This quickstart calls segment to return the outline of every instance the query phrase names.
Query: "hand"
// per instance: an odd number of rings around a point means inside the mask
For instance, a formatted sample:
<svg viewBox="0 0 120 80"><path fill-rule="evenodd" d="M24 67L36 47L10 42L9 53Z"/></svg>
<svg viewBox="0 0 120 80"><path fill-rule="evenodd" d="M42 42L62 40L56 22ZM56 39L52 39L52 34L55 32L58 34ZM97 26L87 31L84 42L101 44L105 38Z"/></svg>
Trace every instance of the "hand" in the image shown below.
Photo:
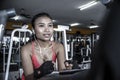
<svg viewBox="0 0 120 80"><path fill-rule="evenodd" d="M47 61L45 62L38 68L34 70L34 76L35 78L39 78L48 74L49 74L54 71L54 63L53 65L52 61Z"/></svg>
<svg viewBox="0 0 120 80"><path fill-rule="evenodd" d="M79 68L78 64L76 60L67 60L64 62L66 69L70 69L68 70L73 69L80 69L80 66Z"/></svg>
<svg viewBox="0 0 120 80"><path fill-rule="evenodd" d="M66 60L64 63L67 70L68 68L68 70L72 69L72 67L73 65L71 60Z"/></svg>

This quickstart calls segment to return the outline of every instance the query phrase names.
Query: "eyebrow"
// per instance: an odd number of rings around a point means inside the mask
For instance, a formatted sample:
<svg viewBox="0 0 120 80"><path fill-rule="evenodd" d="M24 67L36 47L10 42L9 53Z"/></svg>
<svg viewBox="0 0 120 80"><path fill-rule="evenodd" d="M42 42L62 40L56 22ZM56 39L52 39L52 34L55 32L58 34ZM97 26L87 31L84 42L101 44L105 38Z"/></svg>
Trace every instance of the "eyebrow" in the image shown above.
<svg viewBox="0 0 120 80"><path fill-rule="evenodd" d="M45 24L43 23L37 23L40 24Z"/></svg>
<svg viewBox="0 0 120 80"><path fill-rule="evenodd" d="M54 24L51 22L49 23L47 24ZM43 23L37 23L40 24L45 24Z"/></svg>

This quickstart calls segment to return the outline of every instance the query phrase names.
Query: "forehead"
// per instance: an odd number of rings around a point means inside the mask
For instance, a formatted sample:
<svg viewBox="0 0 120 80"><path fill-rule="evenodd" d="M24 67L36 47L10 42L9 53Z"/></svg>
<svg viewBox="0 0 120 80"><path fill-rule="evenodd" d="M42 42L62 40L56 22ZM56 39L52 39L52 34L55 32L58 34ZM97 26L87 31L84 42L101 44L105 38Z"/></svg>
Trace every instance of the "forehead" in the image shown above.
<svg viewBox="0 0 120 80"><path fill-rule="evenodd" d="M49 17L45 16L41 16L43 17L39 17L35 20L35 24L38 23L52 23L52 21Z"/></svg>

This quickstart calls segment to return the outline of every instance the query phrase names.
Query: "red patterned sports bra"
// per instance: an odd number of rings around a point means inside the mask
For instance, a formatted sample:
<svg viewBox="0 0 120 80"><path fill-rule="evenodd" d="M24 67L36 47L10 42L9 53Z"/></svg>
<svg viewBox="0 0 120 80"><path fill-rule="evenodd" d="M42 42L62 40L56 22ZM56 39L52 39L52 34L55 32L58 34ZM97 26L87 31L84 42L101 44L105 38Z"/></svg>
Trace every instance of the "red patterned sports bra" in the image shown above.
<svg viewBox="0 0 120 80"><path fill-rule="evenodd" d="M36 56L34 52L34 47L35 49L34 45L34 42L32 42L32 57L31 55L32 62L34 69L39 68L41 64L39 64L39 62L37 60ZM52 56L52 61L56 62L56 58L57 56L54 50L53 51L53 47L51 47L53 53ZM25 80L25 77L23 72L22 79L23 80Z"/></svg>
<svg viewBox="0 0 120 80"><path fill-rule="evenodd" d="M33 67L36 68L40 67L41 64L38 63L36 56L34 52L34 42L32 42L32 53L31 60L32 58ZM52 61L54 61L55 63L56 59L56 54L54 50L53 51L53 47L51 47L53 53L52 56Z"/></svg>

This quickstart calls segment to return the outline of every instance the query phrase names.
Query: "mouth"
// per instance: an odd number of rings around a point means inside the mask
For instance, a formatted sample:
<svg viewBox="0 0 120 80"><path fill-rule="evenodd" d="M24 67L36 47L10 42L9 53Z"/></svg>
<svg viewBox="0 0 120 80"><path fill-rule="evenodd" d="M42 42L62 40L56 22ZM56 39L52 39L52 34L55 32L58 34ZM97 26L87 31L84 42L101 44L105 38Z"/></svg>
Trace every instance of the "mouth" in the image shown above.
<svg viewBox="0 0 120 80"><path fill-rule="evenodd" d="M43 36L46 38L48 38L52 35L48 34L43 34Z"/></svg>

